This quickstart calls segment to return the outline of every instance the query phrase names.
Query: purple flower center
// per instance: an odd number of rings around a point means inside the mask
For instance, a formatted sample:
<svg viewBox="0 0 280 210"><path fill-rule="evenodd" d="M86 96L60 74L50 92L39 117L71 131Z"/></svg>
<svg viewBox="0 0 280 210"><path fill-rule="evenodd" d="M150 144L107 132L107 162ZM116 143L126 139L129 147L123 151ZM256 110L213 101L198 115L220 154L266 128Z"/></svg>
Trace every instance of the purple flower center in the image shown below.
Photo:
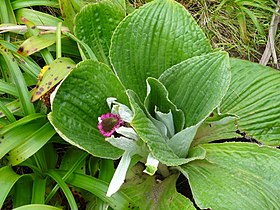
<svg viewBox="0 0 280 210"><path fill-rule="evenodd" d="M98 128L101 134L106 137L109 137L113 135L116 129L123 125L124 123L120 118L120 116L116 114L108 113L107 114L103 114L99 119Z"/></svg>

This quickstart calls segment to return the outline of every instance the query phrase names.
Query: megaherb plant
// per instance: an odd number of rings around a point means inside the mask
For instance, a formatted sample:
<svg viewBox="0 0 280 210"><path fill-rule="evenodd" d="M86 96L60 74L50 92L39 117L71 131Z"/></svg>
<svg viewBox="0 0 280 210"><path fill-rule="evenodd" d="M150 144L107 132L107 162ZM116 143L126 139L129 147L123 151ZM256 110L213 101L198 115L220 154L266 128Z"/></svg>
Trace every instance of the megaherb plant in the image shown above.
<svg viewBox="0 0 280 210"><path fill-rule="evenodd" d="M230 58L227 53L219 49L213 50L201 30L191 16L182 6L171 0L154 0L126 16L125 1L104 1L84 7L76 17L74 30L76 37L91 47L98 61L89 59L78 63L51 97L52 111L48 116L51 123L63 139L97 157L109 159L120 159L106 195L114 197L114 193L121 191L131 198L140 209L195 209L191 200L176 191L176 181L180 173L186 177L192 190L193 202L201 209L279 209L279 160L280 154L279 149L272 147L280 145L279 71L246 61Z"/></svg>
<svg viewBox="0 0 280 210"><path fill-rule="evenodd" d="M13 77L20 76L21 80L11 79L5 87L17 86L18 91L8 92L9 87L1 90L10 95L14 93L19 109L14 111L9 104L2 106L8 119L1 132L1 155L7 157L6 163L2 160L0 172L2 190L0 194L1 205L9 194L15 207L31 203L32 204L19 208L56 209L48 204L59 207L63 202L56 192L60 186L71 209L77 209L81 202L75 201L70 189L77 188L88 204L79 208L115 209L195 209L194 206L204 209L279 209L279 149L273 148L280 145L279 71L246 61L230 58L227 53L219 49L213 50L208 41L192 17L183 7L172 0L155 0L127 15L131 10L123 0L103 0L103 1L85 6L73 20L73 14L79 10L74 3L80 1L60 1L65 23L74 34L67 33L60 34L59 20L47 21L41 16L38 20L58 28L55 36L38 34L31 23L25 21L32 18L30 10L20 9L16 12L18 19L24 20L32 37L17 48L9 43L9 34L5 34L5 41L1 41L4 73L18 70ZM32 92L34 105L30 102L31 95L26 87L18 64L14 62L23 59L29 66L19 65L24 70L35 69L29 65L37 63L30 58L26 59L20 54L28 55L38 51L47 65L41 73L39 82ZM64 76L65 78L51 95L51 112L47 117L59 135L66 141L81 150L68 149L59 164L53 145L46 141L61 142L46 119L47 110L40 110L41 102L35 100L42 96L47 98L45 93ZM64 35L75 39L79 44L79 49L83 62L76 57L77 66L68 58L63 58L60 52L60 40ZM176 184L188 180L192 193L187 194L182 188L177 193ZM57 41L56 59L52 58L50 52L44 48ZM20 166L17 170L23 170L26 165L32 172L16 174L11 166ZM33 81L40 69L37 64L36 72L32 71ZM12 115L23 116L21 120L14 119ZM23 115L18 115L18 110L24 110ZM14 1L14 8L21 2ZM117 166L114 172L113 159ZM92 155L86 161L87 154ZM4 143L10 147L3 147ZM31 85L35 86L34 80Z"/></svg>

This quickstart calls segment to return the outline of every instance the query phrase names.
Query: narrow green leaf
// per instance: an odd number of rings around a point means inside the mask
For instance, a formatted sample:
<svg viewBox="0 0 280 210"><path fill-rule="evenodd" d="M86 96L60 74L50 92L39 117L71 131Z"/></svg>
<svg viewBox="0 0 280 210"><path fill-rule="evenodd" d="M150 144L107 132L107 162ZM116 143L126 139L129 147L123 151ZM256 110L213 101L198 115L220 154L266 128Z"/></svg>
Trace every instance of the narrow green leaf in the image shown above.
<svg viewBox="0 0 280 210"><path fill-rule="evenodd" d="M13 113L18 116L24 116L24 115L21 110L21 106L19 100L14 100L14 101L6 103L5 105L8 110L12 113ZM5 115L0 109L0 118L1 118L5 117Z"/></svg>
<svg viewBox="0 0 280 210"><path fill-rule="evenodd" d="M193 161L180 167L184 175L188 177L194 198L197 205L202 209L211 209L215 210L226 209L279 209L280 185L279 178L280 162L279 164L280 153L279 149L248 143L224 143L222 144L205 144L200 146L206 150L206 159Z"/></svg>
<svg viewBox="0 0 280 210"><path fill-rule="evenodd" d="M146 86L145 82L147 77L153 77L158 78L162 72L174 65L188 58L210 52L212 51L211 46L202 31L189 13L185 10L183 6L171 0L155 0L136 10L130 15L125 18L116 29L112 38L112 44L110 50L110 55L111 61L117 74L124 85L138 94L143 101L146 93Z"/></svg>
<svg viewBox="0 0 280 210"><path fill-rule="evenodd" d="M185 127L189 127L195 125L205 118L219 105L229 86L230 80L229 62L228 54L225 52L216 52L205 55L194 57L182 62L181 63L170 68L161 75L159 79L165 86L169 93L170 100L180 109L185 113Z"/></svg>
<svg viewBox="0 0 280 210"><path fill-rule="evenodd" d="M46 178L44 179L41 177L37 175L35 175L33 184L32 195L31 203L34 204L44 204L45 199L46 187L46 183L47 179Z"/></svg>
<svg viewBox="0 0 280 210"><path fill-rule="evenodd" d="M68 202L71 209L74 210L78 210L77 204L74 197L66 183L65 183L57 172L52 169L50 169L46 174L50 176L51 178L55 180L60 187L64 194Z"/></svg>
<svg viewBox="0 0 280 210"><path fill-rule="evenodd" d="M0 91L4 93L10 94L14 96L18 96L18 93L15 85L4 81L0 80Z"/></svg>
<svg viewBox="0 0 280 210"><path fill-rule="evenodd" d="M90 4L84 7L76 17L75 20L75 35L81 40L90 46L99 61L109 65L109 61L108 57L109 53L109 48L111 43L111 39L113 32L119 23L125 16L124 10L120 8L118 4L114 1L108 0L104 0L94 4Z"/></svg>
<svg viewBox="0 0 280 210"><path fill-rule="evenodd" d="M10 0L4 0L1 2L0 9L0 17L1 23L7 23L11 24L12 23L16 24L17 23L16 20L14 12L12 7L11 2Z"/></svg>
<svg viewBox="0 0 280 210"><path fill-rule="evenodd" d="M23 17L31 21L36 25L45 25L50 26L48 25L55 26L60 22L62 21L62 20L51 15L41 12L31 9L24 8L15 11L17 22L22 23L21 18Z"/></svg>
<svg viewBox="0 0 280 210"><path fill-rule="evenodd" d="M55 131L49 122L37 130L34 130L32 134L26 138L24 142L23 142L18 146L12 149L9 153L9 157L8 157L10 164L15 165L16 165L22 162L34 154L47 143L50 138L56 133Z"/></svg>
<svg viewBox="0 0 280 210"><path fill-rule="evenodd" d="M66 172L62 177L62 181L66 181L71 174L73 174L74 171L81 173L82 170L84 175L86 169L82 169L78 167L84 167L85 163L85 160L88 155L88 154L84 152L82 154L80 151L82 151L83 150L79 150L79 151L78 153L76 148L76 151L75 151L77 155L72 155L75 156L74 159L69 161L70 154L74 154L71 152L69 155L69 152L65 154L68 156L64 156L64 157L60 166L60 170L64 168L67 170L67 174ZM46 199L45 203L49 203L49 202L53 197L59 188L59 186L60 185L56 184L48 195ZM70 161L71 167L69 164ZM79 157L76 156L79 155ZM71 157L72 159L74 158L72 157ZM70 150L73 151L75 150Z"/></svg>
<svg viewBox="0 0 280 210"><path fill-rule="evenodd" d="M0 184L1 188L0 197L0 208L2 208L2 206L6 198L10 191L13 186L21 176L15 173L11 167L9 166L5 166L1 168L0 169Z"/></svg>
<svg viewBox="0 0 280 210"><path fill-rule="evenodd" d="M254 24L258 31L261 35L265 36L265 33L262 26L259 22L255 14L250 10L245 7L241 7L241 8L244 12L244 13L248 15Z"/></svg>
<svg viewBox="0 0 280 210"><path fill-rule="evenodd" d="M91 176L74 173L67 179L67 183L80 188L88 191L107 203L114 209L127 209L127 210L131 209L135 209L136 206L134 201L127 195L121 192L117 192L112 195L112 196L107 198L106 193L108 189L108 183L101 180L93 177ZM61 170L57 173L64 174Z"/></svg>
<svg viewBox="0 0 280 210"><path fill-rule="evenodd" d="M266 1L249 1L241 0L243 1L239 1L238 3L243 6L255 7L256 8L263 10L267 10L267 12L275 13L275 12L274 8L269 7L265 4L267 3L263 3Z"/></svg>
<svg viewBox="0 0 280 210"><path fill-rule="evenodd" d="M7 42L3 40L0 40L0 44L4 46L6 48L10 50L14 57L18 59L18 63L21 68L36 81L37 77L37 76L39 73L41 68L40 67L36 62L29 57L25 57L16 52L18 48L18 46L16 46L11 43Z"/></svg>
<svg viewBox="0 0 280 210"><path fill-rule="evenodd" d="M2 112L7 118L10 122L15 122L16 120L16 119L10 110L6 107L4 103L0 101L0 109Z"/></svg>
<svg viewBox="0 0 280 210"><path fill-rule="evenodd" d="M23 175L15 184L13 194L13 207L15 208L24 205L30 204L32 196L32 188L33 180L31 176L29 175Z"/></svg>
<svg viewBox="0 0 280 210"><path fill-rule="evenodd" d="M31 205L26 205L13 209L16 210L39 210L37 209L44 210L61 210L61 208L54 207L54 206L39 204L29 204Z"/></svg>
<svg viewBox="0 0 280 210"><path fill-rule="evenodd" d="M23 76L21 71L20 71L19 67L16 63L15 60L11 54L11 53L4 50L0 50L0 51L3 56L8 67L9 67L10 73L16 86L19 97L22 107L24 114L26 115L35 113L35 110L33 105L30 100L30 94L27 88L26 83Z"/></svg>
<svg viewBox="0 0 280 210"><path fill-rule="evenodd" d="M0 144L0 158L1 158L5 155L11 150L21 144L25 142L28 137L33 134L36 130L41 128L42 125L46 123L46 119L40 119L33 118L33 120L28 122L26 122L27 121L24 117L23 119L10 124L1 129L0 133L1 137ZM24 125L22 121L25 121L25 123Z"/></svg>
<svg viewBox="0 0 280 210"><path fill-rule="evenodd" d="M110 68L104 64L96 62L90 60L86 60L78 64L77 66L62 83L55 96L52 107L52 111L49 115L49 119L62 138L72 144L92 154L95 156L113 159L119 157L123 152L110 144L111 143L106 142L104 137L100 133L97 127L98 123L98 119L101 115L110 111L110 110L105 100L109 97L113 97L117 98L119 102L128 105L128 100L124 88L116 76L112 72Z"/></svg>
<svg viewBox="0 0 280 210"><path fill-rule="evenodd" d="M28 9L28 7L37 6L45 6L57 8L59 7L58 1L56 0L34 0L30 1L22 0L14 0L16 1L12 1L11 4L14 10L15 10L27 7Z"/></svg>
<svg viewBox="0 0 280 210"><path fill-rule="evenodd" d="M236 59L231 59L232 80L228 91L221 104L221 113L226 114L226 113L235 115L239 117L236 121L237 123L237 127L241 132L245 132L247 137L251 137L265 144L275 146L280 144L280 97L279 93L280 83L280 72L274 70L274 69L250 62Z"/></svg>
<svg viewBox="0 0 280 210"><path fill-rule="evenodd" d="M11 130L16 128L17 127L27 124L33 121L39 120L46 117L46 116L40 113L36 113L36 114L29 115L25 117L18 120L15 123L11 124L0 130L0 134L3 135L4 135L8 132L11 132Z"/></svg>
<svg viewBox="0 0 280 210"><path fill-rule="evenodd" d="M158 182L156 177L147 175L139 177L139 175L143 170L135 168L133 170L137 174L130 174L122 188L122 191L129 195L138 205L142 209L154 209L177 210L195 210L195 208L190 200L176 191L176 181L179 175L174 174Z"/></svg>
<svg viewBox="0 0 280 210"><path fill-rule="evenodd" d="M82 57L84 61L86 59L83 57L87 57L84 55L86 51L86 55L87 53L89 58L90 59L94 61L98 61L95 54L94 53L90 47L85 43L72 34L68 32L67 32L62 33L76 42L84 48L85 52L80 48L79 48L81 57Z"/></svg>

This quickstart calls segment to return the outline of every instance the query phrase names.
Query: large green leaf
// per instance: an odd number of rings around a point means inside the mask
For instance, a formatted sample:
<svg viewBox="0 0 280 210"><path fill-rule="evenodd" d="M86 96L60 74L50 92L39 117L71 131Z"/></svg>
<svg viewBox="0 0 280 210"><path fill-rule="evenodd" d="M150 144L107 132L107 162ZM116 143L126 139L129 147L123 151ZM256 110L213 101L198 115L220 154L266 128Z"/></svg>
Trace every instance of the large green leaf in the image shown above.
<svg viewBox="0 0 280 210"><path fill-rule="evenodd" d="M240 136L236 131L236 118L231 118L227 117L218 121L209 121L209 117L198 129L196 135L192 143L192 146L200 144L207 143L212 141L236 138L240 137Z"/></svg>
<svg viewBox="0 0 280 210"><path fill-rule="evenodd" d="M121 155L122 151L112 146L110 143L106 142L104 137L99 132L97 128L98 121L98 117L105 113L110 112L110 110L106 102L107 97L113 97L117 98L119 102L128 105L128 100L124 88L108 66L104 64L88 60L85 61L80 63L77 66L62 83L55 96L52 107L52 111L49 115L49 119L59 134L68 142L98 157L111 158L117 158Z"/></svg>
<svg viewBox="0 0 280 210"><path fill-rule="evenodd" d="M194 57L182 62L179 64L172 67L166 71L160 76L159 80L164 84L168 91L170 100L180 109L185 113L185 127L193 126L208 116L220 103L228 88L230 81L230 76L228 54L224 52L217 52L195 57Z"/></svg>
<svg viewBox="0 0 280 210"><path fill-rule="evenodd" d="M176 174L171 175L163 180L162 181L158 181L156 176L142 175L143 167L142 165L137 165L126 175L126 183L122 186L121 191L123 191L132 199L136 202L141 209L151 209L158 210L162 209L167 210L195 210L195 208L190 200L186 197L176 191L176 183L178 175Z"/></svg>
<svg viewBox="0 0 280 210"><path fill-rule="evenodd" d="M102 1L94 4L90 4L84 7L76 17L75 22L75 35L84 42L90 46L99 61L104 63L109 64L108 56L109 52L109 48L111 43L111 39L113 32L119 23L125 16L125 8L121 8L119 3L115 1L107 0Z"/></svg>
<svg viewBox="0 0 280 210"><path fill-rule="evenodd" d="M211 46L203 33L190 14L186 11L182 5L176 3L172 0L156 0L143 6L125 18L117 28L112 38L112 43L110 51L111 60L116 72L125 86L133 90L139 95L142 101L146 95L145 81L148 76L158 78L162 72L168 68L188 58L210 52Z"/></svg>
<svg viewBox="0 0 280 210"><path fill-rule="evenodd" d="M242 143L205 144L200 146L206 150L206 160L196 160L182 166L180 168L184 175L188 177L194 198L196 203L201 209L205 209L209 208L213 210L228 209L236 210L237 209L280 209L279 201L280 195L280 177L279 173L280 169L280 150L275 148L268 147L250 143Z"/></svg>
<svg viewBox="0 0 280 210"><path fill-rule="evenodd" d="M268 145L280 145L280 73L274 69L250 62L236 59L231 59L232 80L228 91L221 104L221 112L237 115L239 117L236 121L237 123L237 127L241 132L245 132L247 137L252 137L261 142Z"/></svg>

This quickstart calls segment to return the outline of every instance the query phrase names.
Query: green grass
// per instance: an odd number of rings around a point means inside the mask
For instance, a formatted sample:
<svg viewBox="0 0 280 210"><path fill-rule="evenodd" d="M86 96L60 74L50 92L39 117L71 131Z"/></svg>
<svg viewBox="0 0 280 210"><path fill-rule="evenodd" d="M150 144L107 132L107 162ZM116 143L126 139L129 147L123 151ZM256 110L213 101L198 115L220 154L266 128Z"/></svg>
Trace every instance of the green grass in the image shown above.
<svg viewBox="0 0 280 210"><path fill-rule="evenodd" d="M245 1L252 4L250 5L242 5L235 0L230 1L214 0L210 1L204 0L192 0L190 1L182 0L178 2L184 5L192 14L204 31L209 39L210 39L214 48L220 47L229 52L231 56L257 62L259 61L265 48L267 41L269 27L273 13L277 5L270 0L258 1ZM279 47L277 49L277 43L279 43L279 36L276 36L275 40L276 51L280 54ZM220 3L224 2L224 4Z"/></svg>

